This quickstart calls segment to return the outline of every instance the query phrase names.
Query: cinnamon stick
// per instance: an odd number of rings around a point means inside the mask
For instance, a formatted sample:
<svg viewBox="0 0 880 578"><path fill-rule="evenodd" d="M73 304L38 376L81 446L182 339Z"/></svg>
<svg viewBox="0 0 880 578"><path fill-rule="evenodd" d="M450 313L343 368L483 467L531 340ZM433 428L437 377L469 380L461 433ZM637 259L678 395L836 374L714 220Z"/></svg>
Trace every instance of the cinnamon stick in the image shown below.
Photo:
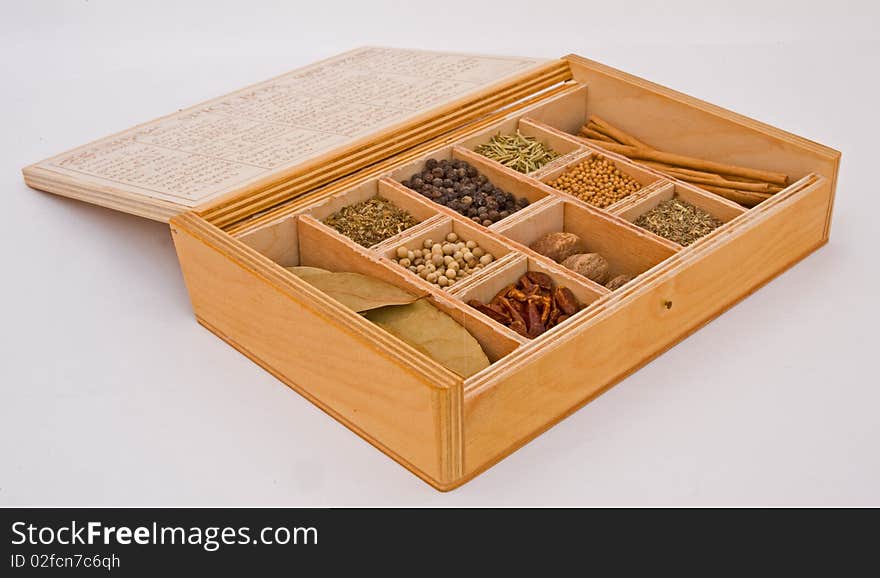
<svg viewBox="0 0 880 578"><path fill-rule="evenodd" d="M762 181L784 186L788 183L788 176L783 174L722 163L666 152L581 137L588 142L616 153L622 154L632 159L653 161L696 170L746 178Z"/></svg>
<svg viewBox="0 0 880 578"><path fill-rule="evenodd" d="M677 174L706 179L711 179L718 182L728 182L732 184L737 185L745 183L765 185L770 189L766 192L778 192L782 190L782 186L753 179L745 179L741 177L724 177L718 174L694 170L652 161L643 161L641 163L661 171L674 172Z"/></svg>
<svg viewBox="0 0 880 578"><path fill-rule="evenodd" d="M595 131L586 127L580 129L580 134L589 138L598 140L602 140L606 142L616 142L608 136L600 132Z"/></svg>
<svg viewBox="0 0 880 578"><path fill-rule="evenodd" d="M762 202L770 198L772 194L721 188L709 185L700 185L700 187L739 204L749 208L753 207Z"/></svg>
<svg viewBox="0 0 880 578"><path fill-rule="evenodd" d="M715 173L711 173L689 169L687 169L654 161L642 161L642 164L663 172L670 172L674 171L679 174L715 180L724 180L724 177Z"/></svg>
<svg viewBox="0 0 880 578"><path fill-rule="evenodd" d="M751 183L727 180L717 175L713 178L709 178L700 176L696 176L679 171L673 168L657 168L659 170L686 182L703 185L709 185L721 188L773 194L782 190L782 187L765 183Z"/></svg>
<svg viewBox="0 0 880 578"><path fill-rule="evenodd" d="M588 121L588 128L602 133L623 144L636 147L650 149L651 147L640 141L622 130L611 125L596 115L591 115Z"/></svg>

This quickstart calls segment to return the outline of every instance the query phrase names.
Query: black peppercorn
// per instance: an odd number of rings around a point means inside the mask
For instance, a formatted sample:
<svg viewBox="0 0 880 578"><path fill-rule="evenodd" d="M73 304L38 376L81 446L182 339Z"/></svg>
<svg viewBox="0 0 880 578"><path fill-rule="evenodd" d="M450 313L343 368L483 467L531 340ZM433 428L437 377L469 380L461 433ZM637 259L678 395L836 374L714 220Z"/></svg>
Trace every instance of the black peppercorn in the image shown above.
<svg viewBox="0 0 880 578"><path fill-rule="evenodd" d="M529 204L526 198L518 198L491 183L488 178L466 162L459 159L447 160L428 159L423 169L408 179L401 181L403 185L438 203L442 204L481 225L488 226L510 215Z"/></svg>

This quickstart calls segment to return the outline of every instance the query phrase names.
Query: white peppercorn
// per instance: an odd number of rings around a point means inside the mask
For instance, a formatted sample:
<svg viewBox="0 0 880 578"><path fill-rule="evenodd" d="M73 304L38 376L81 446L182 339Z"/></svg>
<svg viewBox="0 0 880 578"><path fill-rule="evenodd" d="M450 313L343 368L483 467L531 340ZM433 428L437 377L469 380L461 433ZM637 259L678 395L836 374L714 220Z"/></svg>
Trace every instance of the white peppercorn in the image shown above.
<svg viewBox="0 0 880 578"><path fill-rule="evenodd" d="M393 251L395 261L428 282L444 288L448 288L494 261L494 256L482 249L476 241L465 241L459 238L457 234L452 232L444 235L445 242L435 243L430 239L426 239L421 242L421 248L410 249L404 246L399 247Z"/></svg>

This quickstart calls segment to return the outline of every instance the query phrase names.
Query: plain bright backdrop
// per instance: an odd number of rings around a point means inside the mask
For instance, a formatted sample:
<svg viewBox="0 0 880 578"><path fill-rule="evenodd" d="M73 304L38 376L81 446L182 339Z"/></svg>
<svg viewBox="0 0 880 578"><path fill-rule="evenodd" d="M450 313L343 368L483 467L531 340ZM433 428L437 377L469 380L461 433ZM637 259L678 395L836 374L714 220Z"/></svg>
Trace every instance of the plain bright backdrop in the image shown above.
<svg viewBox="0 0 880 578"><path fill-rule="evenodd" d="M401 505L880 505L880 393L878 376L878 243L877 100L878 8L870 2L533 2L323 2L4 2L0 8L0 112L0 155L3 205L0 340L0 505L283 505L288 506ZM830 244L586 407L462 488L448 494L437 493L194 322L167 226L31 190L22 183L20 167L96 138L363 44L471 52L556 57L575 52L837 148L844 153Z"/></svg>

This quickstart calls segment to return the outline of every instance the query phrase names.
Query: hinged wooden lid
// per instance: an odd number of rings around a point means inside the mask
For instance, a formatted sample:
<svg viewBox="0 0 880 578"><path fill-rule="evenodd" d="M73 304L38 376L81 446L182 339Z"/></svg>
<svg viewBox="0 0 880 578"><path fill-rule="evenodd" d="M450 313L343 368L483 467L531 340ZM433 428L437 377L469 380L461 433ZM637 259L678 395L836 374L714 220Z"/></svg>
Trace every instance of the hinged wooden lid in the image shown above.
<svg viewBox="0 0 880 578"><path fill-rule="evenodd" d="M357 49L118 133L24 168L25 182L32 187L165 222L176 214L195 209L210 216L215 224L228 224L409 148L569 77L564 62L525 58L468 55L370 47Z"/></svg>

